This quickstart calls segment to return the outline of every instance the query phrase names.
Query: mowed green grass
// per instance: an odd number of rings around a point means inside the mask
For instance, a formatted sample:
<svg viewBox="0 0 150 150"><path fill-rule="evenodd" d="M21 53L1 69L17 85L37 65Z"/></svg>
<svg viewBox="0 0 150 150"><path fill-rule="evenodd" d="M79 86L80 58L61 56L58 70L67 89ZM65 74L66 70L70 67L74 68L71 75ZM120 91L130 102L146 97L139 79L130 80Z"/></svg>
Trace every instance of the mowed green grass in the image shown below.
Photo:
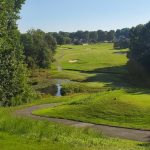
<svg viewBox="0 0 150 150"><path fill-rule="evenodd" d="M33 112L34 114L44 116L62 118L76 120L98 124L103 124L117 126L134 128L141 129L150 129L150 95L146 94L138 93L138 91L135 91L135 93L128 93L131 91L125 91L125 89L121 90L117 90L113 91L90 94L83 94L75 95L77 96L71 98L69 103L53 108L44 109Z"/></svg>
<svg viewBox="0 0 150 150"><path fill-rule="evenodd" d="M126 55L117 54L118 50L113 49L113 44L109 43L103 43L101 44L96 44L83 46L81 45L77 46L71 45L67 45L59 47L56 54L55 59L59 61L59 63L64 70L68 69L73 70L85 71L102 72L106 71L111 72L119 72L121 73L125 71L123 67L126 63L127 61L127 57L124 56ZM76 60L78 61L74 63L70 63L71 60ZM128 51L126 50L122 50L122 52Z"/></svg>
<svg viewBox="0 0 150 150"><path fill-rule="evenodd" d="M42 120L42 121L33 120L29 118L17 117L15 117L12 113L17 109L21 109L21 108L29 106L30 105L25 106L10 108L0 108L0 149L5 150L38 150L36 149L43 150L77 150L75 149L84 150L148 150L150 147L150 145L148 144L113 138L111 138L104 136L100 133L90 129L79 129L67 126L65 126L61 124L51 123L47 121ZM36 104L45 103L43 102L48 103L48 99L44 100L37 102L38 103ZM51 96L49 99L49 104L53 101ZM36 103L32 103L34 104L29 104L31 105L35 105ZM58 98L56 102L59 102ZM68 96L67 99L69 99ZM60 102L62 101L61 99Z"/></svg>
<svg viewBox="0 0 150 150"><path fill-rule="evenodd" d="M116 50L113 48L113 44L111 43L103 43L99 44L95 44L83 46L81 45L75 46L77 45L67 45L59 47L58 48L56 53L55 58L56 61L53 63L51 73L51 77L55 78L68 79L73 80L71 81L81 82L86 85L96 88L107 87L109 86L114 88L126 85L127 84L124 80L124 76L127 72L126 64L128 60L126 56L128 49ZM62 71L58 71L57 68L59 65L62 69ZM77 60L77 62L71 63L69 62L73 60ZM118 54L118 52L120 52L123 54ZM65 88L67 87L65 84ZM70 84L69 87L67 88L70 88Z"/></svg>

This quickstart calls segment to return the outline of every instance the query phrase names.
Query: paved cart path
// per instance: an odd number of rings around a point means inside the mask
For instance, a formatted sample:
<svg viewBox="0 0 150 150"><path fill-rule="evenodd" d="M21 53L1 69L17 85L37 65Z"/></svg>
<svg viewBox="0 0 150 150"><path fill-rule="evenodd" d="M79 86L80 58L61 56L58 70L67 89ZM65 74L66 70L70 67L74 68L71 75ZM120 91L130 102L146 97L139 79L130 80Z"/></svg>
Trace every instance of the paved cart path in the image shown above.
<svg viewBox="0 0 150 150"><path fill-rule="evenodd" d="M95 129L98 131L102 132L103 134L111 137L115 137L125 139L138 141L143 142L150 142L150 130L139 130L127 128L117 127L105 125L100 125L89 123L85 123L83 122L70 120L66 119L52 118L40 116L33 115L32 112L36 110L47 108L51 108L59 105L61 104L42 104L44 105L39 105L26 108L21 110L17 110L15 113L15 115L20 116L29 117L33 119L40 120L46 120L52 122L60 123L71 126L78 127L87 127Z"/></svg>

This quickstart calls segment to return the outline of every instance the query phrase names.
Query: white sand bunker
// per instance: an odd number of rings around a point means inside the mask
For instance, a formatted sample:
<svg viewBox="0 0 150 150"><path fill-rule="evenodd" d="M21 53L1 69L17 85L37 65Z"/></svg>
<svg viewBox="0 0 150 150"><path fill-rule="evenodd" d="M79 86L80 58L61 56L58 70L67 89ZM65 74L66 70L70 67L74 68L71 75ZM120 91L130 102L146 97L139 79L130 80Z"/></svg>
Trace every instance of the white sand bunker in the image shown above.
<svg viewBox="0 0 150 150"><path fill-rule="evenodd" d="M69 60L69 63L74 63L78 62L78 60Z"/></svg>

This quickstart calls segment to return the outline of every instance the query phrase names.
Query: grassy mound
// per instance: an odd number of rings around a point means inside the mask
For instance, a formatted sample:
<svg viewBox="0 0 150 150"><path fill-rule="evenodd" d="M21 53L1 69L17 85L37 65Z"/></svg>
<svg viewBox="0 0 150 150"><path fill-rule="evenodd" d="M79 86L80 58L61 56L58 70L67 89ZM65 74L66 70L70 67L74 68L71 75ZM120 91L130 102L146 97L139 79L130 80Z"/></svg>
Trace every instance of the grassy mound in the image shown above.
<svg viewBox="0 0 150 150"><path fill-rule="evenodd" d="M99 124L105 124L118 126L135 128L144 129L150 129L150 99L149 94L142 94L137 92L133 93L128 92L130 91L121 90L117 90L115 91L105 92L94 94L81 94L75 97L71 98L69 103L53 108L45 109L34 112L34 114L45 116L63 118L77 120Z"/></svg>

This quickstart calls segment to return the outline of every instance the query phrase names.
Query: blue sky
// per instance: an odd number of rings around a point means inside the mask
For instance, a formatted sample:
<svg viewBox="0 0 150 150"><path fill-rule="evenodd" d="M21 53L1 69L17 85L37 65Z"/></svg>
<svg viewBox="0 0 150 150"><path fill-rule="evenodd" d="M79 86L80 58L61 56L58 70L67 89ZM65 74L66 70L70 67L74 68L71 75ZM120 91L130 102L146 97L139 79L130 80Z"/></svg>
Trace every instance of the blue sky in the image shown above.
<svg viewBox="0 0 150 150"><path fill-rule="evenodd" d="M127 27L131 27L139 24L143 24L150 21L150 0L26 0L26 2L22 9L21 14L21 19L18 23L20 31L23 32L27 31L29 29L33 28L37 29L38 28L43 30L46 32L62 31L66 31L70 32L80 30L89 30L91 31L100 29L105 30L115 29Z"/></svg>

